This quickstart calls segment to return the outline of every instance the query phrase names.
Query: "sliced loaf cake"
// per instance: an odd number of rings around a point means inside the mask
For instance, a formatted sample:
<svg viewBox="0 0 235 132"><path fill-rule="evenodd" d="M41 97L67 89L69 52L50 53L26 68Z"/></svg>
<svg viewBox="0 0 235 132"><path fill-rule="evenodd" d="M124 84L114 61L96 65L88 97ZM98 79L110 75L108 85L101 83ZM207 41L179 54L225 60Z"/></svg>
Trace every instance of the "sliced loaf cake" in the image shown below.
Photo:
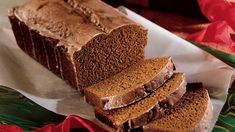
<svg viewBox="0 0 235 132"><path fill-rule="evenodd" d="M9 13L9 17L16 40L20 48L32 57L56 74L68 82L74 87L78 89L91 85L107 78L138 62L144 58L144 48L147 42L147 30L142 26L136 23L117 10L99 0L29 0L24 5L13 8Z"/></svg>
<svg viewBox="0 0 235 132"><path fill-rule="evenodd" d="M133 65L119 73L105 80L84 89L85 99L87 102L104 110L108 110L125 106L135 102L145 97L158 88L173 75L174 65L173 65L171 57L162 57L160 58L148 59L140 61L138 64Z"/></svg>
<svg viewBox="0 0 235 132"><path fill-rule="evenodd" d="M204 132L208 129L210 122L212 118L212 105L209 98L207 90L203 88L201 84L191 84L191 86L187 87L187 91L180 101L179 101L174 105L172 109L169 109L168 113L170 113L170 114L160 119L152 121L148 124L143 126L143 130L147 132L200 132Z"/></svg>
<svg viewBox="0 0 235 132"><path fill-rule="evenodd" d="M128 106L117 109L111 110L104 110L100 108L96 107L95 112L96 118L111 127L117 131L121 131L128 130L133 128L137 128L146 124L152 120L160 117L165 114L165 109L169 109L168 108L173 106L183 95L186 91L186 84L184 74L180 73L176 73L167 82L158 89L151 94L145 98L135 103Z"/></svg>

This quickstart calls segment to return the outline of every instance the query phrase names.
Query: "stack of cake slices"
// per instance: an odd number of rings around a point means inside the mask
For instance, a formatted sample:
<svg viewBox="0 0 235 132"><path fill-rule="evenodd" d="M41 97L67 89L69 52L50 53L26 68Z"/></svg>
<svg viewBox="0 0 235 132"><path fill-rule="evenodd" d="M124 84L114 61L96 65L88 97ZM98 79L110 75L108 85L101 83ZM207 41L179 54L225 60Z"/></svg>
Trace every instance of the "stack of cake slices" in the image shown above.
<svg viewBox="0 0 235 132"><path fill-rule="evenodd" d="M137 130L150 131L170 131L168 132L177 131L207 131L212 115L212 106L206 89L200 84L193 84L186 86L185 75L182 73L174 73L174 66L171 57L159 57L161 58L147 59L143 60L138 63L107 79L91 86L86 88L84 91L86 101L94 106L95 110L95 115L97 119L111 127L111 131L133 131Z"/></svg>
<svg viewBox="0 0 235 132"><path fill-rule="evenodd" d="M175 68L171 57L163 57L148 59L144 59L144 52L147 41L147 30L142 26L131 20L122 13L99 0L30 0L23 5L12 8L9 12L9 17L17 43L22 50L58 76L65 80L69 84L84 94L86 102L94 106L96 118L110 127L112 131L129 131L139 129L146 131L205 131L208 127L211 116L211 105L207 90L199 84L190 85L186 88L185 74L174 72Z"/></svg>

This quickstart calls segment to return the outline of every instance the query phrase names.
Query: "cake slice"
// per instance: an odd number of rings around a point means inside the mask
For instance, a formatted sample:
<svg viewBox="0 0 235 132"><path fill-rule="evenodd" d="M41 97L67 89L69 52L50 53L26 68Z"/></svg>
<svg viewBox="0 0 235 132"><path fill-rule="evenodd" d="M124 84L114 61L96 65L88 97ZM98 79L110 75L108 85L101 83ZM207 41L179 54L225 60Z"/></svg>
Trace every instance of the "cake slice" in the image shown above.
<svg viewBox="0 0 235 132"><path fill-rule="evenodd" d="M210 122L212 118L212 106L207 90L203 88L201 84L192 84L192 86L187 87L187 91L180 101L176 103L173 107L173 109L168 110L169 115L157 120L152 121L148 124L143 126L143 130L147 132L157 132L155 131L162 132L204 132L208 129Z"/></svg>
<svg viewBox="0 0 235 132"><path fill-rule="evenodd" d="M147 43L147 30L142 26L129 19L129 18L117 10L99 0L29 0L23 5L15 7L9 11L9 17L16 40L20 48L33 58L53 72L57 75L65 80L74 87L80 90L85 87L93 84L110 77L111 76L136 63L144 58L144 48Z"/></svg>
<svg viewBox="0 0 235 132"><path fill-rule="evenodd" d="M95 110L95 115L97 119L111 127L117 131L121 131L128 130L133 128L137 128L146 124L152 120L158 118L160 118L163 114L164 116L164 111L170 107L171 107L182 97L186 90L186 84L184 74L180 73L176 73L167 82L158 89L151 94L145 98L135 103L128 106L117 109L111 110L103 110L100 108L96 107Z"/></svg>
<svg viewBox="0 0 235 132"><path fill-rule="evenodd" d="M131 66L119 73L105 80L84 89L85 100L89 103L93 105L102 108L100 109L108 110L125 106L135 102L145 97L158 88L167 80L172 76L174 68L171 57L164 57L160 58L149 59L143 60L136 64Z"/></svg>

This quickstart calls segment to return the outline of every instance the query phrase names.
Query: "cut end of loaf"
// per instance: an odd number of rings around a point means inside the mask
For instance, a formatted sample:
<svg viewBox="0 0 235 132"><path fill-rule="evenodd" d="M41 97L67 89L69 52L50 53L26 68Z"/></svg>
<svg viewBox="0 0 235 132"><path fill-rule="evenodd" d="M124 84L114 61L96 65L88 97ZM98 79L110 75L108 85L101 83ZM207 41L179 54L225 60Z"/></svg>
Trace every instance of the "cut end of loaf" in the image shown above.
<svg viewBox="0 0 235 132"><path fill-rule="evenodd" d="M78 83L82 85L82 87L86 87L103 80L109 77L118 73L132 65L135 64L144 58L144 48L147 42L147 31L141 27L137 25L126 25L113 30L110 34L106 35L102 34L95 37L90 41L89 41L87 45L83 46L81 51L74 54L74 58L78 76Z"/></svg>

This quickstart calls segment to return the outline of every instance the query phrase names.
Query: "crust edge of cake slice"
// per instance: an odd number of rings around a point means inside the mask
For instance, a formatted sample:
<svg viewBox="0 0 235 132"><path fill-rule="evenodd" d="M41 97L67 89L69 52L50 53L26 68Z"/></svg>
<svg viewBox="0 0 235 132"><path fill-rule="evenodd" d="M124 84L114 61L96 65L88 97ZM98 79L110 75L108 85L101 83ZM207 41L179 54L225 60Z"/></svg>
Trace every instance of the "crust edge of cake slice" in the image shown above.
<svg viewBox="0 0 235 132"><path fill-rule="evenodd" d="M138 101L150 94L164 84L173 74L174 68L175 70L174 65L172 61L172 57L161 57L157 58L153 58L145 60L143 60L136 64L128 68L108 79L93 85L84 89L85 99L88 103L101 108L105 110L109 110L118 108L126 106ZM103 95L102 90L112 86L112 84L117 84L118 82L122 82L123 78L131 80L123 81L126 87L123 91L119 91L114 94L113 90L114 90L121 87L119 86L110 88L112 94L108 93L107 95ZM148 63L154 63L152 62L157 63L155 62L164 63L162 64L153 64L153 68L159 69L159 71L157 72L153 72L152 73L153 69L151 74L145 73L141 71L143 70L148 71L143 69L141 70L138 66L144 65L148 65ZM138 70L142 72L142 73L139 74L146 74L147 77L150 76L149 80L142 81L138 81L139 84L133 87L133 86L127 87L126 85L131 85L133 80L142 80L142 78L134 79L133 78L137 76L139 76L138 72L134 72ZM129 78L125 77L128 76ZM150 67L145 67L148 68ZM116 79L118 78L119 80ZM138 82L133 82L136 83Z"/></svg>
<svg viewBox="0 0 235 132"><path fill-rule="evenodd" d="M143 131L149 132L153 132L157 131L162 132L171 132L184 131L191 132L202 131L206 131L209 127L210 122L212 118L212 104L210 100L209 95L207 91L202 85L201 83L192 83L187 86L187 91L180 101L176 103L170 111L170 114L160 119L152 121L152 122L143 126ZM194 97L194 99L191 98Z"/></svg>

